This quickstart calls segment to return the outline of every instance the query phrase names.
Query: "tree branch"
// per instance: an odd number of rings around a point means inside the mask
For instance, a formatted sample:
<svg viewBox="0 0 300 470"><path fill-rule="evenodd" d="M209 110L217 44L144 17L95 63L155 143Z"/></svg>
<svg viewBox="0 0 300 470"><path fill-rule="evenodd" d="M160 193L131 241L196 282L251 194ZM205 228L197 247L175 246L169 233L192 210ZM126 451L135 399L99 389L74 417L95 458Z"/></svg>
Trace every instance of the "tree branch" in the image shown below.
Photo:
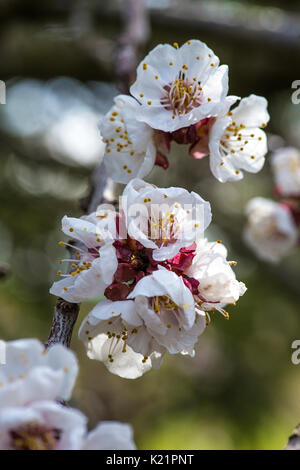
<svg viewBox="0 0 300 470"><path fill-rule="evenodd" d="M148 37L149 33L149 25L147 17L147 11L145 6L143 0L126 0L123 11L124 31L117 46L115 55L116 71L117 80L122 91L127 92L132 81L134 80L136 67L138 60L138 49L140 45L144 44ZM68 347L70 346L73 329L77 319L79 311L79 305L74 303L67 302L59 297L55 306L51 329L47 342L44 344L48 347L56 343L60 343ZM96 210L99 204L106 202L112 202L111 196L113 183L107 176L103 161L101 164L94 172L91 179L92 187L89 195L80 201L81 207L85 213L89 213ZM70 262L68 273L72 270Z"/></svg>
<svg viewBox="0 0 300 470"><path fill-rule="evenodd" d="M143 0L125 0L125 5L122 11L122 16L124 27L123 35L121 35L116 48L115 53L116 74L117 84L123 93L128 93L130 85L135 79L136 67L138 63L138 49L147 42L150 32L150 24L147 9Z"/></svg>

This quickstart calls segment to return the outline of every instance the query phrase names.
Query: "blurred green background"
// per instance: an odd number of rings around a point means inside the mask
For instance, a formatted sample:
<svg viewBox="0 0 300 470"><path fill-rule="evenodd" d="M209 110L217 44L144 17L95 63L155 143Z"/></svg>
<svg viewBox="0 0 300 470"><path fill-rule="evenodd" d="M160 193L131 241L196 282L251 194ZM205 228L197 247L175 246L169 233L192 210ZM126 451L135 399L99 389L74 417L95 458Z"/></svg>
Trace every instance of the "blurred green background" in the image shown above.
<svg viewBox="0 0 300 470"><path fill-rule="evenodd" d="M213 222L207 236L212 240L221 238L229 249L229 259L237 260L236 274L249 288L236 307L229 307L230 322L217 315L199 341L195 359L167 355L160 370L151 372L136 381L124 380L110 374L102 364L87 359L83 345L77 339L77 327L94 303L83 303L72 343L80 362L81 368L72 403L88 415L91 427L101 419L128 421L134 426L136 441L140 449L279 449L284 446L291 431L300 420L300 367L291 363L291 342L300 337L299 284L300 260L296 253L275 267L259 262L243 243L244 205L253 195L272 197L272 177L268 161L259 175L247 174L241 182L221 184L210 174L207 160L197 161L187 156L186 149L173 144L169 170L155 169L148 180L162 186L178 185L197 192L212 203ZM10 274L0 280L0 337L7 340L23 337L47 338L55 299L48 292L64 250L56 244L61 239L60 220L63 215L80 216L79 199L88 193L90 172L98 164L102 149L97 127L102 114L108 109L115 94L113 52L121 27L119 10L124 2L47 0L39 1L2 0L0 7L0 78L7 84L7 104L0 106L0 262L9 264ZM270 149L286 143L300 147L300 107L291 103L291 83L300 77L300 14L298 1L202 1L148 0L152 33L144 53L160 42L181 43L193 37L205 41L229 68L231 94L246 96L252 93L266 95L270 104L271 122L268 128Z"/></svg>

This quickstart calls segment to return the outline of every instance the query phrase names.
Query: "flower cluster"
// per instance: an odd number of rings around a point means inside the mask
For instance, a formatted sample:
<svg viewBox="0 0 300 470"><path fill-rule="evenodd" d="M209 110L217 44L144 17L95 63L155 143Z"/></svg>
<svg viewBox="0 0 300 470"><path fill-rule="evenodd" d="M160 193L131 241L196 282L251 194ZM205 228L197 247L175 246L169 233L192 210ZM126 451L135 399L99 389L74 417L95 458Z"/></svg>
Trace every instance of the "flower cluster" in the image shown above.
<svg viewBox="0 0 300 470"><path fill-rule="evenodd" d="M240 180L243 176L243 171L255 173L261 170L267 150L266 135L262 129L267 125L269 118L266 99L255 95L242 99L237 106L232 108L239 99L235 96L228 96L228 66L219 64L219 58L200 40L191 40L179 47L177 43L170 45L159 45L150 52L138 66L136 82L130 88L131 96L120 95L115 98L115 104L101 122L101 131L106 147L104 159L108 173L115 181L126 183L136 177L142 178L150 172L155 164L168 168L168 161L166 155L170 150L170 144L172 140L180 144L190 144L189 152L194 158L199 159L209 155L211 172L221 182Z"/></svg>
<svg viewBox="0 0 300 470"><path fill-rule="evenodd" d="M5 343L6 359L6 364L0 366L0 450L134 450L135 446L132 437L132 431L129 425L116 422L103 422L97 425L91 432L87 432L87 419L82 413L75 409L65 406L57 400L69 400L78 370L77 362L73 353L60 345L55 345L47 351L41 343L34 339L24 339Z"/></svg>
<svg viewBox="0 0 300 470"><path fill-rule="evenodd" d="M300 153L297 149L290 147L277 149L272 156L271 161L275 182L275 194L280 200L276 201L259 197L250 200L246 208L247 218L247 223L244 234L246 242L261 259L274 263L279 262L282 258L290 253L297 245L299 241L300 209Z"/></svg>
<svg viewBox="0 0 300 470"><path fill-rule="evenodd" d="M77 302L99 295L105 295L83 321L78 335L86 346L88 356L103 362L111 372L125 378L136 378L151 368L159 368L164 352L194 355L194 346L210 319L211 314L216 310L228 318L225 306L236 302L245 291L244 284L237 281L231 266L235 262L228 262L226 248L220 242L210 243L202 237L211 220L210 204L194 193L181 188L158 188L139 179L133 179L124 190L118 213L110 209L99 208L96 213L79 219L63 217L62 228L65 233L81 243L72 262L73 271L52 285L51 292L71 302Z"/></svg>

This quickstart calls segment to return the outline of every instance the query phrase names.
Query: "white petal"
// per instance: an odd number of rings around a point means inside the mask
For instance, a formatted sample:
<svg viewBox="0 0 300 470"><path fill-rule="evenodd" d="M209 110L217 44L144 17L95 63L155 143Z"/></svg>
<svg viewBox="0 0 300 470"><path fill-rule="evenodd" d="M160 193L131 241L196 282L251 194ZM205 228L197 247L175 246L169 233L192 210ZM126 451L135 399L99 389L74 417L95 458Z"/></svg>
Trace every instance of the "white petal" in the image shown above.
<svg viewBox="0 0 300 470"><path fill-rule="evenodd" d="M64 216L62 220L62 231L67 235L72 238L80 241L90 248L99 245L96 240L97 236L97 227L96 225L86 220L82 219Z"/></svg>
<svg viewBox="0 0 300 470"><path fill-rule="evenodd" d="M103 294L107 286L111 283L118 264L115 249L109 242L108 244L102 246L99 251L99 258L94 259L89 269L83 271L79 274L75 276L69 276L53 284L50 290L50 293L60 297L69 302L78 303L93 297Z"/></svg>
<svg viewBox="0 0 300 470"><path fill-rule="evenodd" d="M288 147L284 148L280 148L274 152L271 162L273 171L274 171L275 182L281 194L285 196L297 196L300 192L300 154L299 150L293 147Z"/></svg>
<svg viewBox="0 0 300 470"><path fill-rule="evenodd" d="M133 439L133 433L132 429L130 425L124 423L114 422L101 422L89 433L81 450L135 450L136 448Z"/></svg>
<svg viewBox="0 0 300 470"><path fill-rule="evenodd" d="M57 399L64 400L70 400L72 391L78 372L78 364L75 356L70 350L59 344L51 346L47 351L46 356L46 365L50 368L54 370L61 370L64 372L64 376L62 386L58 394L57 395Z"/></svg>
<svg viewBox="0 0 300 470"><path fill-rule="evenodd" d="M203 239L197 246L196 255L191 266L187 271L187 275L194 278L199 281L199 285L198 289L201 296L209 302L212 302L211 308L217 307L216 303L220 303L224 306L230 303L236 302L239 298L246 290L244 284L237 281L234 272L226 259L227 251L225 247L220 243L210 243Z"/></svg>
<svg viewBox="0 0 300 470"><path fill-rule="evenodd" d="M151 171L155 163L156 151L153 139L153 130L143 122L139 122L136 118L140 105L134 98L124 95L120 95L115 98L115 105L103 119L100 127L104 140L107 144L104 159L107 171L110 177L119 182L126 183L135 177L144 177Z"/></svg>
<svg viewBox="0 0 300 470"><path fill-rule="evenodd" d="M267 124L270 118L267 108L268 103L266 99L263 97L252 94L248 97L242 99L237 107L232 111L232 115L233 119L238 125L243 124L247 127L263 127L264 124Z"/></svg>

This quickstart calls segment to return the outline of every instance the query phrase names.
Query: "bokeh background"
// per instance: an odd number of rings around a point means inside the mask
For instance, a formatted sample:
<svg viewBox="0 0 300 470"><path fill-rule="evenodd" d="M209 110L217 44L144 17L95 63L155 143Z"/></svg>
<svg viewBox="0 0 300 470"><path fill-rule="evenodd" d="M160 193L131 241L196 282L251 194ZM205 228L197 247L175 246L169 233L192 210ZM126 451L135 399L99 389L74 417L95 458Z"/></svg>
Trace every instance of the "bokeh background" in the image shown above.
<svg viewBox="0 0 300 470"><path fill-rule="evenodd" d="M247 174L241 182L221 184L210 175L207 160L197 161L187 156L186 149L173 144L169 170L155 169L147 180L162 186L178 185L197 192L211 202L214 218L207 235L209 239L222 239L229 249L229 259L237 260L236 275L248 285L248 291L235 307L229 307L230 322L217 315L199 341L195 359L167 355L160 370L151 372L136 381L124 380L110 374L101 363L87 360L83 346L77 339L77 327L95 302L83 303L72 345L79 358L81 369L72 403L88 415L91 427L101 419L128 421L134 426L136 442L143 449L279 449L284 446L291 431L300 420L300 367L291 363L291 342L300 338L299 284L300 262L299 253L294 253L277 266L271 266L257 260L242 241L245 203L254 195L272 197L272 177L269 161L258 175ZM0 260L2 268L9 267L10 273L0 279L0 337L7 340L23 337L47 338L55 299L48 292L64 250L56 244L61 239L60 219L65 214L77 216L81 214L78 201L88 193L90 173L99 162L103 146L96 126L117 92L115 85L113 51L121 29L120 12L124 1L84 0L2 0L0 6L0 77L7 85L6 105L0 105ZM300 106L291 104L292 82L300 77L300 13L298 0L218 1L147 0L151 22L151 36L143 52L162 42L181 43L191 38L198 38L206 42L230 69L230 93L245 96L254 93L266 96L270 104L271 122L268 128L270 149L286 143L300 147Z"/></svg>

